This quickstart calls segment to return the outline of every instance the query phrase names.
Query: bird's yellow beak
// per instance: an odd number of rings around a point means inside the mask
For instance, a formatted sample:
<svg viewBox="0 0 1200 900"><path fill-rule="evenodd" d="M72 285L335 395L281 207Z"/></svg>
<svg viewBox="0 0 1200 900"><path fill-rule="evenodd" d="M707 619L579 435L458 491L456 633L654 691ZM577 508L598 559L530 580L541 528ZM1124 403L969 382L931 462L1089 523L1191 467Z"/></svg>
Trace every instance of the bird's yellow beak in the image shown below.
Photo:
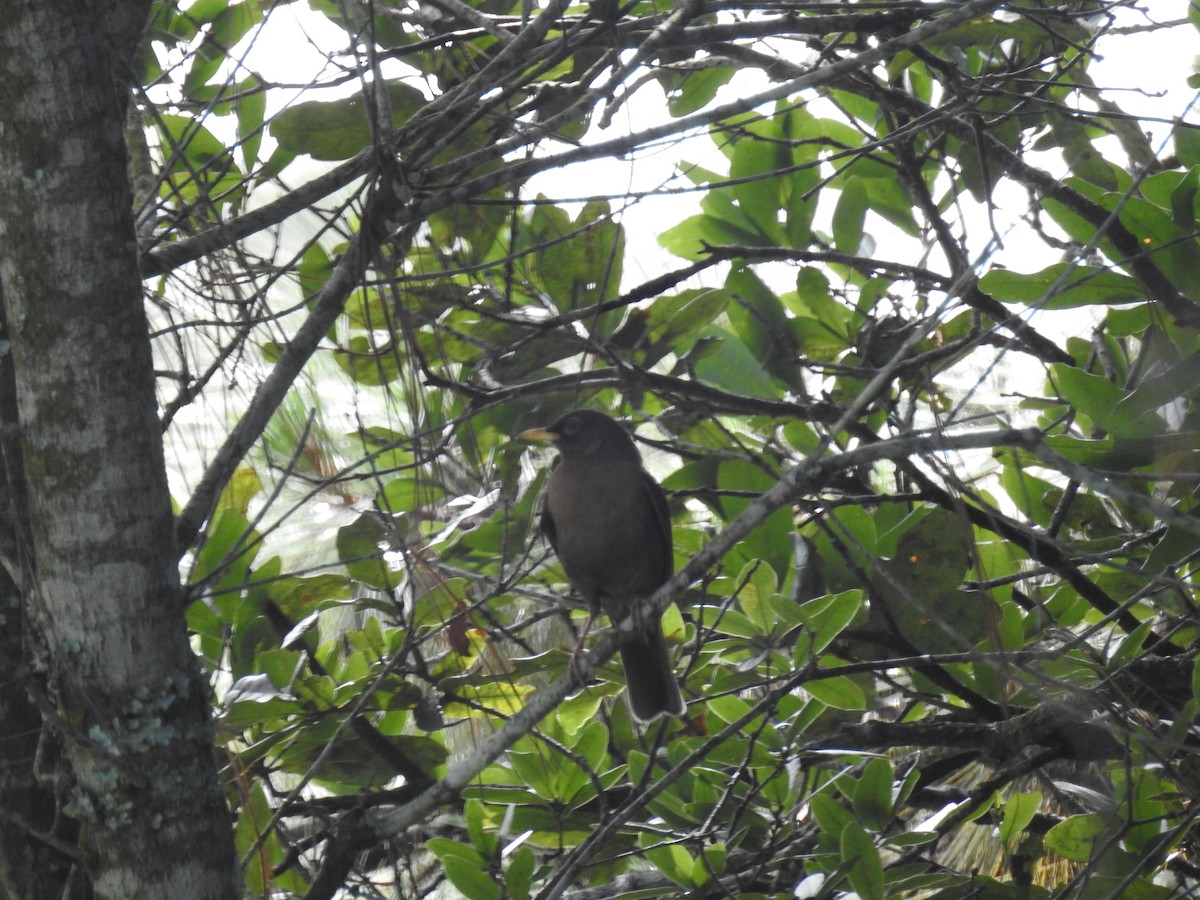
<svg viewBox="0 0 1200 900"><path fill-rule="evenodd" d="M559 433L539 427L523 431L515 436L518 441L530 443L553 443L559 440L561 436Z"/></svg>

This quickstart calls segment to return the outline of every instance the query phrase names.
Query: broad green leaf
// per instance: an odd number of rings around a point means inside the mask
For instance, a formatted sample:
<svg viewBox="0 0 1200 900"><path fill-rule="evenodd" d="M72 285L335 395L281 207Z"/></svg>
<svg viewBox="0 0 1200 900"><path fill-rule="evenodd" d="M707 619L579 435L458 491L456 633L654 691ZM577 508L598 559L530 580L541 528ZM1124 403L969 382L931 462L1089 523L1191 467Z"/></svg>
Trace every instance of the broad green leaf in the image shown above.
<svg viewBox="0 0 1200 900"><path fill-rule="evenodd" d="M1002 820L999 829L1000 840L1007 843L1016 839L1020 836L1032 821L1041 805L1042 795L1037 791L1015 793L1006 800L1004 807Z"/></svg>
<svg viewBox="0 0 1200 900"><path fill-rule="evenodd" d="M773 398L778 394L778 383L765 371L761 362L735 333L712 325L703 331L690 360L696 375L706 382L722 388L736 394Z"/></svg>
<svg viewBox="0 0 1200 900"><path fill-rule="evenodd" d="M892 792L894 773L890 760L877 757L868 761L854 791L853 802L855 817L867 828L874 832L883 832L890 824L893 814Z"/></svg>
<svg viewBox="0 0 1200 900"><path fill-rule="evenodd" d="M1055 363L1050 370L1051 382L1069 404L1090 419L1099 427L1117 436L1144 436L1151 428L1141 420L1141 416L1127 406L1121 408L1120 404L1127 394L1102 376L1089 374L1078 368Z"/></svg>
<svg viewBox="0 0 1200 900"><path fill-rule="evenodd" d="M776 621L769 601L776 592L778 585L774 570L760 561L747 563L737 579L742 586L738 596L739 603L749 619L754 623L761 634L769 634Z"/></svg>
<svg viewBox="0 0 1200 900"><path fill-rule="evenodd" d="M735 182L732 188L739 207L753 224L760 237L758 242L770 244L783 244L783 232L779 222L780 204L780 180L774 174L778 167L777 141L760 140L751 135L736 142L730 166L730 176Z"/></svg>
<svg viewBox="0 0 1200 900"><path fill-rule="evenodd" d="M274 811L263 790L261 782L254 782L239 809L234 835L239 856L244 862L242 872L246 888L259 895L264 895L276 890L307 891L307 886L294 870L277 875L275 871L285 856L277 829L267 827L274 819Z"/></svg>
<svg viewBox="0 0 1200 900"><path fill-rule="evenodd" d="M246 582L249 564L256 558L261 546L244 513L234 508L226 508L217 512L210 523L202 545L196 556L191 576L191 584L209 583L205 585L210 593L216 593Z"/></svg>
<svg viewBox="0 0 1200 900"><path fill-rule="evenodd" d="M529 895L538 858L528 846L520 846L511 854L504 876L508 897L512 900L525 900Z"/></svg>
<svg viewBox="0 0 1200 900"><path fill-rule="evenodd" d="M765 370L791 387L797 387L801 384L798 366L798 349L791 322L779 297L748 267L737 267L729 275L725 287L731 299L726 311L735 330Z"/></svg>
<svg viewBox="0 0 1200 900"><path fill-rule="evenodd" d="M844 676L824 678L818 676L804 682L804 689L815 698L831 708L852 711L861 711L867 708L866 698L861 688L849 678Z"/></svg>
<svg viewBox="0 0 1200 900"><path fill-rule="evenodd" d="M691 855L683 845L677 842L664 842L659 835L648 832L641 832L638 836L638 841L642 854L664 875L682 887L687 888L693 887L692 874L695 862Z"/></svg>
<svg viewBox="0 0 1200 900"><path fill-rule="evenodd" d="M705 327L711 324L725 309L729 301L729 294L723 289L692 289L673 296L658 297L649 309L649 337L655 343L660 343L672 352L680 353L690 347L690 341Z"/></svg>
<svg viewBox="0 0 1200 900"><path fill-rule="evenodd" d="M375 514L364 514L352 523L338 529L336 543L339 557L352 578L382 590L392 590L404 580L404 572L385 561L383 549L391 542Z"/></svg>
<svg viewBox="0 0 1200 900"><path fill-rule="evenodd" d="M247 172L253 172L257 166L259 149L262 142L267 93L257 77L251 76L238 84L236 88L237 97L235 108L238 125L238 134L244 167Z"/></svg>
<svg viewBox="0 0 1200 900"><path fill-rule="evenodd" d="M1164 371L1140 382L1132 392L1120 400L1114 410L1114 415L1120 416L1129 415L1137 419L1196 390L1200 385L1200 353L1195 353L1170 366Z"/></svg>
<svg viewBox="0 0 1200 900"><path fill-rule="evenodd" d="M1200 165L1200 130L1190 126L1177 125L1173 131L1173 140L1177 156L1182 164L1189 167ZM1193 16L1200 17L1195 3L1189 3L1189 19Z"/></svg>
<svg viewBox="0 0 1200 900"><path fill-rule="evenodd" d="M1043 841L1047 849L1069 860L1085 863L1091 859L1096 839L1105 833L1108 829L1100 814L1091 814L1072 816L1053 826L1045 835Z"/></svg>
<svg viewBox="0 0 1200 900"><path fill-rule="evenodd" d="M715 215L706 213L688 218L659 234L658 241L663 248L685 259L695 260L703 258L707 253L707 247L745 244L751 245L755 242L752 233Z"/></svg>
<svg viewBox="0 0 1200 900"><path fill-rule="evenodd" d="M902 180L896 177L894 173L888 173L882 177L863 178L863 185L867 192L870 211L874 212L909 235L915 237L920 234L921 226L914 216L914 201Z"/></svg>
<svg viewBox="0 0 1200 900"><path fill-rule="evenodd" d="M820 654L830 645L855 618L863 608L864 596L861 589L846 591L817 598L803 604L800 608L800 613L812 635L812 651Z"/></svg>
<svg viewBox="0 0 1200 900"><path fill-rule="evenodd" d="M315 159L332 161L348 159L371 144L373 139L383 139L391 129L411 117L425 102L424 95L416 88L402 81L393 81L387 84L386 108L390 109L392 120L374 123L383 132L377 135L372 126L376 113L369 99L359 94L333 101L310 100L297 103L283 110L271 119L270 132L281 148L295 154L308 154Z"/></svg>
<svg viewBox="0 0 1200 900"><path fill-rule="evenodd" d="M504 892L482 865L476 865L473 861L458 855L446 855L442 860L446 876L457 889L472 900L504 900Z"/></svg>
<svg viewBox="0 0 1200 900"><path fill-rule="evenodd" d="M821 830L828 836L836 840L847 826L853 821L852 815L848 809L834 797L827 793L823 792L812 795L809 800L810 809Z"/></svg>
<svg viewBox="0 0 1200 900"><path fill-rule="evenodd" d="M679 73L661 69L656 70L656 75L663 84L663 88L668 100L667 108L671 116L678 117L688 115L702 108L711 102L720 88L729 82L736 70L732 68L714 66L684 73Z"/></svg>
<svg viewBox="0 0 1200 900"><path fill-rule="evenodd" d="M882 863L873 839L857 822L851 821L843 828L840 837L840 852L843 862L849 865L848 877L851 885L863 900L875 900L884 896L885 881Z"/></svg>
<svg viewBox="0 0 1200 900"><path fill-rule="evenodd" d="M741 546L748 558L765 560L773 567L777 576L781 576L788 571L792 553L792 528L790 511L785 508L772 513L763 524L745 538ZM759 467L741 459L727 459L720 464L718 485L721 489L736 492L741 496L723 497L723 505L730 517L738 515L753 499L749 494L758 494L770 488L776 481Z"/></svg>
<svg viewBox="0 0 1200 900"><path fill-rule="evenodd" d="M699 886L707 882L707 875L719 875L724 872L728 851L724 842L715 842L704 846L702 858L697 859L693 874L693 882Z"/></svg>
<svg viewBox="0 0 1200 900"><path fill-rule="evenodd" d="M230 2L219 0L215 3L206 3L202 1L189 6L187 16L194 16L198 7L220 8L218 13L210 19L204 13L198 18L209 23L200 44L190 57L190 64L183 85L184 92L191 96L208 83L210 79L227 60L231 51L238 43L263 17L263 8L258 2Z"/></svg>
<svg viewBox="0 0 1200 900"><path fill-rule="evenodd" d="M794 249L803 249L812 242L812 225L819 203L821 174L818 166L815 162L808 167L796 170L789 176L786 191L787 196L784 227L788 246Z"/></svg>
<svg viewBox="0 0 1200 900"><path fill-rule="evenodd" d="M856 256L862 243L868 199L867 189L863 181L857 177L850 177L842 189L833 216L834 245L840 252Z"/></svg>
<svg viewBox="0 0 1200 900"><path fill-rule="evenodd" d="M570 219L564 210L548 204L537 205L530 219L528 241L541 249L533 256L530 271L541 290L564 312L590 305L617 296L624 255L624 229L612 219L607 202L587 203L574 219ZM618 325L624 313L617 311L588 321L589 329L606 335Z"/></svg>
<svg viewBox="0 0 1200 900"><path fill-rule="evenodd" d="M1033 274L1021 274L1001 269L993 269L980 279L979 288L1003 302L1027 303L1046 309L1065 309L1093 305L1108 305L1145 300L1145 291L1136 280L1112 270L1062 263L1058 263Z"/></svg>
<svg viewBox="0 0 1200 900"><path fill-rule="evenodd" d="M360 384L372 386L380 386L392 383L399 377L400 371L399 348L394 344L383 348L377 347L371 338L359 335L351 337L343 349L333 350L333 360L347 375Z"/></svg>
<svg viewBox="0 0 1200 900"><path fill-rule="evenodd" d="M1139 197L1126 197L1119 211L1119 220L1135 237L1153 264L1165 274L1185 296L1194 301L1200 299L1200 286L1194 284L1193 273L1200 270L1200 246L1196 243L1194 223L1181 228L1168 211Z"/></svg>

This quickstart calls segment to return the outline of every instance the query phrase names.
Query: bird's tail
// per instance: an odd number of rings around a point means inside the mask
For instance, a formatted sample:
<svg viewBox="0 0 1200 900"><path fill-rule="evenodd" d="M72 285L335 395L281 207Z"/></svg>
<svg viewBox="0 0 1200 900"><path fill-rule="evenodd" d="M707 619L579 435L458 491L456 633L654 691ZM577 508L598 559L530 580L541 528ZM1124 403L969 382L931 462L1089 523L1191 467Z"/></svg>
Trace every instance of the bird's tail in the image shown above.
<svg viewBox="0 0 1200 900"><path fill-rule="evenodd" d="M631 634L623 635L620 644L621 656L627 687L627 695L633 716L638 722L647 723L663 715L678 716L685 712L685 706L679 689L668 646L657 622L648 630L637 630Z"/></svg>

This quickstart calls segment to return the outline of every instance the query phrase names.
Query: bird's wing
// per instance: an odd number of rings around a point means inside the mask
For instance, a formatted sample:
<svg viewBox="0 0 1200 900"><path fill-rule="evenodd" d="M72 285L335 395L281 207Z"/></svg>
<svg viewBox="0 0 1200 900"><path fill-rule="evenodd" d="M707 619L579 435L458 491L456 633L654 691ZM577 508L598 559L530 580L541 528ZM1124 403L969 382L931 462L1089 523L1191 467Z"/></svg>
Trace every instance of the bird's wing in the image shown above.
<svg viewBox="0 0 1200 900"><path fill-rule="evenodd" d="M673 557L673 541L670 514L666 498L660 486L650 474L643 469L641 476L644 490L654 514L663 542L663 562L664 568L663 581L669 579L673 573L674 564Z"/></svg>
<svg viewBox="0 0 1200 900"><path fill-rule="evenodd" d="M557 533L554 520L543 497L543 508L540 519L540 530L557 554Z"/></svg>

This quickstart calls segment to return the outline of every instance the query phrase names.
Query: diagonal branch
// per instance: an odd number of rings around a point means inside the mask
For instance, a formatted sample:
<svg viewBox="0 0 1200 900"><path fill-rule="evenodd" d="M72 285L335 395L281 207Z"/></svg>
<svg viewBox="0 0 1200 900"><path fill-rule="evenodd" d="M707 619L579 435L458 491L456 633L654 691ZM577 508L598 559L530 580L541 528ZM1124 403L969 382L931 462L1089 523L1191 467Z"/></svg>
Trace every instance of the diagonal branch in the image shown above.
<svg viewBox="0 0 1200 900"><path fill-rule="evenodd" d="M443 779L400 808L373 816L372 825L382 834L396 834L424 819L430 812L453 798L476 778L480 772L547 716L581 681L585 682L616 652L618 630L633 631L635 620L645 621L662 614L670 604L683 595L692 582L718 563L737 543L762 524L773 512L827 482L833 474L888 459L901 459L917 452L933 452L1002 446L1035 447L1041 439L1038 431L1006 429L962 434L924 436L912 434L858 448L830 457L809 459L786 471L776 484L753 501L651 597L641 603L581 660L575 671L530 696L526 706L451 768Z"/></svg>
<svg viewBox="0 0 1200 900"><path fill-rule="evenodd" d="M283 351L271 372L259 386L245 411L209 465L176 522L176 535L180 552L189 548L215 506L218 496L246 453L262 433L292 384L343 310L346 299L359 283L371 257L378 248L385 229L379 226L399 201L382 182L369 198L362 218L363 224L328 280L317 293L309 316Z"/></svg>

